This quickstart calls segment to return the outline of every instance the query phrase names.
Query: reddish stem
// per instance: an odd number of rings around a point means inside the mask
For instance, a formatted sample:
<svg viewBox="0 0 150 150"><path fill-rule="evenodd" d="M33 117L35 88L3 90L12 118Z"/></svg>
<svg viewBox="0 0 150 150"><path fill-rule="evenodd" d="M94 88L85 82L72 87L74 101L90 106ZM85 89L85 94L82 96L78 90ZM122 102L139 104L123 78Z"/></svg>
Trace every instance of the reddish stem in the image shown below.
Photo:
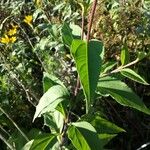
<svg viewBox="0 0 150 150"><path fill-rule="evenodd" d="M95 0L93 3L92 10L90 14L89 22L88 27L87 40L88 43L90 39L90 36L92 25L95 12L97 3L97 0Z"/></svg>

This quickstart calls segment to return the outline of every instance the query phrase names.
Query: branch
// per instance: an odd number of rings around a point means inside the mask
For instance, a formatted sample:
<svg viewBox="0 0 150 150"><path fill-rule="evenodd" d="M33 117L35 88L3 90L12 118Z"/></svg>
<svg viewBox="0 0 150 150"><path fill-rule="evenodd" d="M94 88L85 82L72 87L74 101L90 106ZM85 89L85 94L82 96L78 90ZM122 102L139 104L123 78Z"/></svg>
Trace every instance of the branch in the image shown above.
<svg viewBox="0 0 150 150"><path fill-rule="evenodd" d="M0 106L0 110L3 114L7 115L6 116L12 123L17 129L26 140L26 141L30 141L29 140L28 138L25 134L19 127L10 117Z"/></svg>
<svg viewBox="0 0 150 150"><path fill-rule="evenodd" d="M12 74L12 76L17 82L19 86L21 86L25 93L29 102L35 107L37 106L32 102L32 101L28 93L28 89L26 89L24 85L20 82L18 78ZM38 99L34 97L36 100ZM32 94L32 96L33 96L33 95Z"/></svg>
<svg viewBox="0 0 150 150"><path fill-rule="evenodd" d="M0 133L0 139L7 145L10 150L15 150L15 148L11 145L9 145L11 144L7 142L7 138L6 140Z"/></svg>
<svg viewBox="0 0 150 150"><path fill-rule="evenodd" d="M135 64L140 61L138 58L137 59L133 61L126 65L118 67L118 68L108 73L105 73L100 76L101 77L109 76L109 75L120 72L122 69L129 67Z"/></svg>
<svg viewBox="0 0 150 150"><path fill-rule="evenodd" d="M88 27L87 39L87 43L90 39L90 36L92 25L95 12L97 3L97 0L94 0L91 13L90 14L89 22Z"/></svg>

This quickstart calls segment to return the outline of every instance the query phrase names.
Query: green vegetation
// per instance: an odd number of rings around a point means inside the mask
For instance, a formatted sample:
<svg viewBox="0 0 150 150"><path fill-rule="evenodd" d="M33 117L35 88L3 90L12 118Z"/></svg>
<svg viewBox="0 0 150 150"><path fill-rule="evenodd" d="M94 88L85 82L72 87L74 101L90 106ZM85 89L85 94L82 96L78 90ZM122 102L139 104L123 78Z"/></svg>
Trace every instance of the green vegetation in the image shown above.
<svg viewBox="0 0 150 150"><path fill-rule="evenodd" d="M135 149L142 150L142 145L144 145L146 150L150 148L150 71L150 0L144 0L64 0L1 0L0 5L0 106L0 144L2 150L94 150L112 149L117 150L131 150Z"/></svg>

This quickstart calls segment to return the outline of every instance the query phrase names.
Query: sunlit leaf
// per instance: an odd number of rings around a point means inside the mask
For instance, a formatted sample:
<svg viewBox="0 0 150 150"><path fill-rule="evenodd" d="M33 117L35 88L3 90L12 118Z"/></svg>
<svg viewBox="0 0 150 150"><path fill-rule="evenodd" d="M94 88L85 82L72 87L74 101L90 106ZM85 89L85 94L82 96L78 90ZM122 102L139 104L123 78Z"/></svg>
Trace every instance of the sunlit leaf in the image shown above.
<svg viewBox="0 0 150 150"><path fill-rule="evenodd" d="M56 77L53 75L49 74L45 72L43 74L43 81L42 79L43 85L44 93L50 88L55 85L60 85L64 86L62 82Z"/></svg>
<svg viewBox="0 0 150 150"><path fill-rule="evenodd" d="M124 65L128 63L129 61L129 53L126 43L123 48L121 50L121 64Z"/></svg>
<svg viewBox="0 0 150 150"><path fill-rule="evenodd" d="M74 59L76 63L77 70L79 74L81 83L83 88L84 92L87 102L87 109L92 104L98 79L99 77L102 60L101 62L101 56L103 49L103 44L99 41L95 40L91 41L88 43L82 40L73 40L71 47L71 52Z"/></svg>
<svg viewBox="0 0 150 150"><path fill-rule="evenodd" d="M72 123L72 124L68 129L68 136L72 143L76 148L76 149L81 150L101 150L102 148L101 142L98 137L98 134L97 134L95 129L94 128L90 123L84 121L80 122Z"/></svg>
<svg viewBox="0 0 150 150"><path fill-rule="evenodd" d="M121 70L121 74L126 77L134 81L145 85L149 85L141 76L131 69L127 68L125 68Z"/></svg>
<svg viewBox="0 0 150 150"><path fill-rule="evenodd" d="M98 91L102 94L108 94L120 104L124 106L128 106L136 109L140 111L150 115L150 111L145 105L141 99L140 99L138 95L137 95L123 82L115 78L109 77L110 76L101 78L98 84Z"/></svg>
<svg viewBox="0 0 150 150"><path fill-rule="evenodd" d="M29 150L44 150L52 148L57 141L57 139L56 135L50 134L43 134L41 135L40 135L36 138L34 140Z"/></svg>
<svg viewBox="0 0 150 150"><path fill-rule="evenodd" d="M36 118L42 116L40 115L46 113L44 112L54 111L57 105L61 102L68 99L69 94L66 88L60 85L57 85L53 86L45 93L44 94L40 100L38 105L36 106L36 110L33 121Z"/></svg>

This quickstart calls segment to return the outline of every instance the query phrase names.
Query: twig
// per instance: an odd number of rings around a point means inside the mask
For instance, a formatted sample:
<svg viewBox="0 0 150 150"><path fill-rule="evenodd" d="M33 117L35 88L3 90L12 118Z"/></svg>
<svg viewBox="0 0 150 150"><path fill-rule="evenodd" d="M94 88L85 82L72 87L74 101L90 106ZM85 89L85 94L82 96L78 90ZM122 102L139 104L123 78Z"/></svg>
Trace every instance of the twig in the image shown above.
<svg viewBox="0 0 150 150"><path fill-rule="evenodd" d="M12 73L11 72L9 68L7 67L6 66L8 65L5 65L5 68L12 77L16 80L18 85L21 86L25 93L29 102L35 107L36 106L32 101L28 93L28 91L25 87L21 82L22 81L18 81L20 80ZM7 64L7 63L4 58L2 58L4 63ZM34 98L38 101L38 100L34 95ZM14 67L13 70L17 71ZM33 97L33 94L29 93L32 95ZM1 54L2 54L2 53L1 52ZM11 63L10 62L10 64L11 64Z"/></svg>
<svg viewBox="0 0 150 150"><path fill-rule="evenodd" d="M32 48L33 50L34 48L34 47L29 37L22 27L21 28L20 24L15 21L15 22L19 27L22 31L23 33L26 37L28 41L28 42ZM39 60L44 70L46 71L46 70L42 61L40 57L39 57L37 52L34 52Z"/></svg>
<svg viewBox="0 0 150 150"><path fill-rule="evenodd" d="M10 117L3 109L3 108L0 107L0 111L4 114L6 115L6 116L12 123L17 129L25 139L26 141L30 141L29 140L28 138L25 134L19 127Z"/></svg>
<svg viewBox="0 0 150 150"><path fill-rule="evenodd" d="M7 136L12 136L3 128L0 124L0 129L1 129L3 133L7 134Z"/></svg>
<svg viewBox="0 0 150 150"><path fill-rule="evenodd" d="M7 142L7 138L6 140L0 133L0 139L7 145L10 150L15 150L15 148L11 145L9 145L11 144Z"/></svg>
<svg viewBox="0 0 150 150"><path fill-rule="evenodd" d="M28 93L28 89L26 89L24 85L19 81L19 79L12 74L13 78L17 81L18 85L20 85L24 91L26 95L29 102L35 107L37 106L32 102L32 101Z"/></svg>
<svg viewBox="0 0 150 150"><path fill-rule="evenodd" d="M138 58L137 59L133 61L126 65L118 67L118 68L108 73L103 74L99 77L103 77L108 76L112 74L120 72L122 69L129 67L135 64L140 61Z"/></svg>

